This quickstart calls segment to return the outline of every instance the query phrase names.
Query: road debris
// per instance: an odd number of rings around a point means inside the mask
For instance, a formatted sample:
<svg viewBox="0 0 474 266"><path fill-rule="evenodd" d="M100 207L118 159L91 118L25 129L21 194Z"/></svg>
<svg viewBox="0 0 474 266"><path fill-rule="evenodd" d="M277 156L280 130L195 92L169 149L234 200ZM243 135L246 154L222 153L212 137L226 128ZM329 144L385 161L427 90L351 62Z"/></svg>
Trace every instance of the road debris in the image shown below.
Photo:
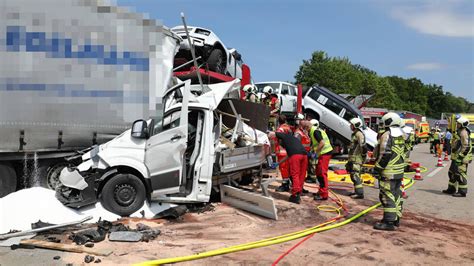
<svg viewBox="0 0 474 266"><path fill-rule="evenodd" d="M110 233L109 238L110 241L123 242L137 242L141 240L143 236L140 232L128 231L117 231L119 232L114 232Z"/></svg>
<svg viewBox="0 0 474 266"><path fill-rule="evenodd" d="M20 236L29 235L54 229L65 227L82 223L92 219L92 216L88 216L80 220L56 225L52 225L25 231L12 233L8 234L0 235L0 240L8 239L8 238Z"/></svg>
<svg viewBox="0 0 474 266"><path fill-rule="evenodd" d="M107 249L85 249L81 246L74 245L68 244L55 243L34 239L28 239L26 240L22 240L20 244L25 245L42 248L57 250L78 253L87 253L95 255L104 256L109 256L114 251Z"/></svg>
<svg viewBox="0 0 474 266"><path fill-rule="evenodd" d="M86 263L90 263L94 261L95 259L95 257L94 256L86 255L84 258L84 262Z"/></svg>
<svg viewBox="0 0 474 266"><path fill-rule="evenodd" d="M166 218L176 219L181 216L185 214L188 210L187 206L185 205L180 205L175 207L174 207L163 211L155 215L153 218L157 219Z"/></svg>

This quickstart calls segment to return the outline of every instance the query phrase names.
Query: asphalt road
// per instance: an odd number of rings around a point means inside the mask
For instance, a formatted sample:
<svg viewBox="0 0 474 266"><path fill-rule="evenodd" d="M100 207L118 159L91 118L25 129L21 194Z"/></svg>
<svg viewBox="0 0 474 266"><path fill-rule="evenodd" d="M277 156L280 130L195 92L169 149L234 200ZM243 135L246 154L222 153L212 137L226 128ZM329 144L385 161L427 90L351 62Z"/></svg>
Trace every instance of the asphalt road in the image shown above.
<svg viewBox="0 0 474 266"><path fill-rule="evenodd" d="M414 212L419 212L434 216L438 218L447 219L451 219L459 221L472 223L474 220L474 210L473 206L474 200L474 167L472 162L468 167L468 193L466 198L456 198L440 192L447 188L448 180L448 171L451 161L443 161L443 167L436 167L438 158L429 153L429 144L422 143L414 147L410 157L413 162L418 162L429 169L426 172L422 173L423 181L417 181L411 189L407 190L408 199L406 199L404 205L405 209ZM376 189L365 189L370 198L374 198L379 191ZM443 154L442 159L445 159Z"/></svg>

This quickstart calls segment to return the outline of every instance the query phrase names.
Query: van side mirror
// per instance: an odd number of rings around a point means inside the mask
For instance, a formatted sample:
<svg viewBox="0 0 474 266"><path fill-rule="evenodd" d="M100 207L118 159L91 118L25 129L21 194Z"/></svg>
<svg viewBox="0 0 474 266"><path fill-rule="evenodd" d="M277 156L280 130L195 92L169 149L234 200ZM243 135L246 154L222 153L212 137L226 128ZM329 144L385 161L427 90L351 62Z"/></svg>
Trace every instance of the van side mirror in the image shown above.
<svg viewBox="0 0 474 266"><path fill-rule="evenodd" d="M137 120L132 124L131 136L135 138L144 139L148 138L148 129L147 124L145 120Z"/></svg>

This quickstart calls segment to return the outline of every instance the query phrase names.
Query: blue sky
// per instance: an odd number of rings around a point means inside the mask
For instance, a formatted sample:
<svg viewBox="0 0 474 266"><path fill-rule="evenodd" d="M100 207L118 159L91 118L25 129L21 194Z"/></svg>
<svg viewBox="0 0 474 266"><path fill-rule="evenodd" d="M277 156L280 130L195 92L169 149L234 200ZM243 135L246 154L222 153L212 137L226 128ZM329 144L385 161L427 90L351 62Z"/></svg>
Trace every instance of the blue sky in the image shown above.
<svg viewBox="0 0 474 266"><path fill-rule="evenodd" d="M180 11L185 13L188 25L196 25L208 28L216 32L227 46L235 48L243 55L243 59L251 68L254 81L280 80L293 81L296 72L303 59L308 59L313 51L320 50L326 51L331 56L346 56L354 63L365 66L381 75L396 75L404 77L417 77L425 83L435 83L443 86L445 90L474 102L474 0L379 1L371 0L278 0L274 1L252 0L230 1L220 0L117 0L118 4L131 7L135 10L160 20L169 27L181 24Z"/></svg>

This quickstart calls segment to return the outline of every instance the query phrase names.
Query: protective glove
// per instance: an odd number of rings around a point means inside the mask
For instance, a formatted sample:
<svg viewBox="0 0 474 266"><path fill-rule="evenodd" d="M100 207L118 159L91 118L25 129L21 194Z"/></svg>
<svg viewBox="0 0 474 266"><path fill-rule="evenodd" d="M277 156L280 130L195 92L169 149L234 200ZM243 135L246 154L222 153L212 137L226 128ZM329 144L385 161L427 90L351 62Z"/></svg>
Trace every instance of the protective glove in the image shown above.
<svg viewBox="0 0 474 266"><path fill-rule="evenodd" d="M350 161L346 163L345 166L346 170L348 171L352 171L353 164L354 163Z"/></svg>
<svg viewBox="0 0 474 266"><path fill-rule="evenodd" d="M276 169L278 167L279 163L273 162L271 166L271 169Z"/></svg>
<svg viewBox="0 0 474 266"><path fill-rule="evenodd" d="M381 175L383 170L381 167L377 167L376 165L373 169L374 174L377 175Z"/></svg>

